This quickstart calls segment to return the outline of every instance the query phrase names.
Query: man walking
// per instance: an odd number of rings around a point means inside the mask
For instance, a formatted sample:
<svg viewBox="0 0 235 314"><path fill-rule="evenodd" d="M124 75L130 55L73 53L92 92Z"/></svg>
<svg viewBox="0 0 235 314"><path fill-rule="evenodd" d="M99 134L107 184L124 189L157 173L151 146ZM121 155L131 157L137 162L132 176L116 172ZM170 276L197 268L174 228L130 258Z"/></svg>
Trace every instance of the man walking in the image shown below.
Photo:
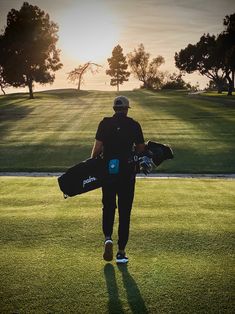
<svg viewBox="0 0 235 314"><path fill-rule="evenodd" d="M135 165L133 161L133 149L138 153L143 152L145 148L144 139L140 124L131 118L127 116L129 107L129 100L124 96L119 96L114 99L113 106L115 113L112 117L105 117L99 124L96 134L95 142L92 151L91 157L96 157L103 153L103 157L108 171L110 180L102 188L102 199L103 207L102 226L105 239L103 259L110 262L113 258L113 244L112 237L115 214L115 210L118 206L119 217L118 236L118 251L116 257L116 263L127 263L128 259L125 253L125 248L128 241L130 221L130 217L134 195L135 181Z"/></svg>

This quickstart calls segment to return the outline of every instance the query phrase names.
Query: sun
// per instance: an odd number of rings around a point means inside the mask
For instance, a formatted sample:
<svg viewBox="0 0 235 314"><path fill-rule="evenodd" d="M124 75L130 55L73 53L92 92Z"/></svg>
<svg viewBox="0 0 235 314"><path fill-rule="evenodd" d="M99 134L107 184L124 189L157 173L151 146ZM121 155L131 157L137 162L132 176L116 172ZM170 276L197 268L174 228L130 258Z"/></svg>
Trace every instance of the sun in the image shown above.
<svg viewBox="0 0 235 314"><path fill-rule="evenodd" d="M63 13L63 15L59 24L59 44L64 53L72 59L78 60L80 62L92 61L95 62L102 62L110 56L113 48L118 44L119 31L117 25L114 13L102 3L93 1L95 2L91 2L76 4L76 7L71 7Z"/></svg>

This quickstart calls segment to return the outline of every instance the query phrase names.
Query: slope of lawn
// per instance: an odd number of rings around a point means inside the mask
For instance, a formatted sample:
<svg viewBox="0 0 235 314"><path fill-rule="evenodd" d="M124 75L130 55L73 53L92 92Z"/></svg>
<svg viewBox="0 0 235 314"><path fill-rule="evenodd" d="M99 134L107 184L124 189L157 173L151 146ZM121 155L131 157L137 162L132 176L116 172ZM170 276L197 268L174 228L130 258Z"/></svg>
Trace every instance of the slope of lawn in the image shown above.
<svg viewBox="0 0 235 314"><path fill-rule="evenodd" d="M35 100L29 100L27 94L13 94L0 97L0 171L63 171L67 168L89 157L93 143L98 123L103 117L113 115L112 102L117 93L113 92L91 91L84 91L78 92L72 89L37 92ZM171 145L175 154L175 160L163 163L158 170L162 172L189 173L235 173L235 101L234 96L228 97L224 94L219 97L215 94L195 95L189 95L185 92L180 91L172 92L167 91L156 93L142 90L120 92L130 98L131 107L130 115L141 123L146 140L150 139Z"/></svg>

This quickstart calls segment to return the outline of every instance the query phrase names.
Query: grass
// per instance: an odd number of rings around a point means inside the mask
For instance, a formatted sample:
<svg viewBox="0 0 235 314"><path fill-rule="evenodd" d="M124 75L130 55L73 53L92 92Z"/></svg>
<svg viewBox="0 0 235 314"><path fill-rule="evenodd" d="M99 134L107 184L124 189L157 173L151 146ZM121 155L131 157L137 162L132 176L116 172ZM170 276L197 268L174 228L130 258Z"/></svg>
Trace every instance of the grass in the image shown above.
<svg viewBox="0 0 235 314"><path fill-rule="evenodd" d="M222 93L218 93L217 91L210 91L202 94L208 96L218 97L222 98L227 97L228 99L232 97L231 96L227 96L227 92L223 91ZM235 96L235 92L232 92L232 96Z"/></svg>
<svg viewBox="0 0 235 314"><path fill-rule="evenodd" d="M37 99L29 100L27 94L14 94L0 97L0 171L62 171L74 164L89 157L93 143L98 123L103 117L112 115L112 102L116 92L86 91L78 92L72 89L34 93ZM158 171L177 173L235 173L235 162L234 158L235 150L235 104L234 97L213 94L190 96L185 92L178 91L172 92L167 91L157 93L141 90L139 91L120 92L129 97L133 108L130 111L130 115L141 123L146 140L150 139L171 145L175 153L175 159L162 164Z"/></svg>
<svg viewBox="0 0 235 314"><path fill-rule="evenodd" d="M141 179L137 181L136 194L132 215L131 232L127 250L130 260L129 266L119 268L113 263L105 263L102 259L103 236L101 230L101 190L96 190L65 201L57 186L56 178L32 178L0 177L1 194L0 211L0 237L1 241L0 260L1 285L0 292L0 313L163 313L234 313L233 293L234 257L234 219L235 200L234 193L235 181L229 180L188 179L152 180ZM117 241L117 225L115 225L114 240Z"/></svg>

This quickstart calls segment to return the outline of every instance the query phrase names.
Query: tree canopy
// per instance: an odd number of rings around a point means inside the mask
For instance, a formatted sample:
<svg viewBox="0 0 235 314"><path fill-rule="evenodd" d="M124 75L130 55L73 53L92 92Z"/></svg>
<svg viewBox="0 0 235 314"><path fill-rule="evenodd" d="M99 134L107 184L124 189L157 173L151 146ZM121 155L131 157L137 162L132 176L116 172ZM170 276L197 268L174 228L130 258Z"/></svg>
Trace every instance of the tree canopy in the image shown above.
<svg viewBox="0 0 235 314"><path fill-rule="evenodd" d="M135 48L134 51L128 54L128 62L130 66L132 72L135 77L142 82L143 82L143 87L149 89L156 89L160 88L164 77L164 73L160 71L159 72L159 67L165 62L164 58L160 55L154 58L150 62L150 54L146 52L143 44L141 43L136 50Z"/></svg>
<svg viewBox="0 0 235 314"><path fill-rule="evenodd" d="M192 73L197 70L201 75L204 75L215 82L219 91L221 88L220 84L226 74L225 70L223 67L223 61L221 57L220 47L216 38L214 35L207 34L207 35L204 34L200 39L198 43L194 44L195 45L190 44L184 49L182 49L179 53L175 53L175 64L182 72Z"/></svg>
<svg viewBox="0 0 235 314"><path fill-rule="evenodd" d="M24 2L19 11L14 9L9 12L7 16L7 25L3 33L0 38L0 63L2 67L2 75L4 80L11 85L15 87L28 86L30 95L30 98L33 98L33 83L36 82L43 84L53 82L55 77L54 72L58 70L62 67L59 56L60 51L55 47L58 40L58 25L49 19L49 15L38 7Z"/></svg>
<svg viewBox="0 0 235 314"><path fill-rule="evenodd" d="M111 86L117 86L117 91L119 91L119 85L122 85L126 80L127 82L130 75L130 72L127 71L128 65L126 58L123 54L123 50L121 46L117 45L113 50L112 53L112 57L108 58L109 68L110 69L106 70L106 74L111 76L112 77L110 83Z"/></svg>
<svg viewBox="0 0 235 314"><path fill-rule="evenodd" d="M185 48L175 53L175 64L180 70L189 73L196 71L214 81L219 92L221 92L225 77L229 84L228 95L232 95L232 93L234 86L235 54L235 14L225 17L224 22L225 30L217 36L208 34L204 34L196 44L190 44Z"/></svg>
<svg viewBox="0 0 235 314"><path fill-rule="evenodd" d="M228 95L232 95L232 92L234 88L234 83L235 63L235 13L231 15L227 15L224 19L224 23L225 29L218 37L218 43L220 47L221 55L223 62L223 66L226 74L226 78L228 82L229 86L228 91Z"/></svg>

